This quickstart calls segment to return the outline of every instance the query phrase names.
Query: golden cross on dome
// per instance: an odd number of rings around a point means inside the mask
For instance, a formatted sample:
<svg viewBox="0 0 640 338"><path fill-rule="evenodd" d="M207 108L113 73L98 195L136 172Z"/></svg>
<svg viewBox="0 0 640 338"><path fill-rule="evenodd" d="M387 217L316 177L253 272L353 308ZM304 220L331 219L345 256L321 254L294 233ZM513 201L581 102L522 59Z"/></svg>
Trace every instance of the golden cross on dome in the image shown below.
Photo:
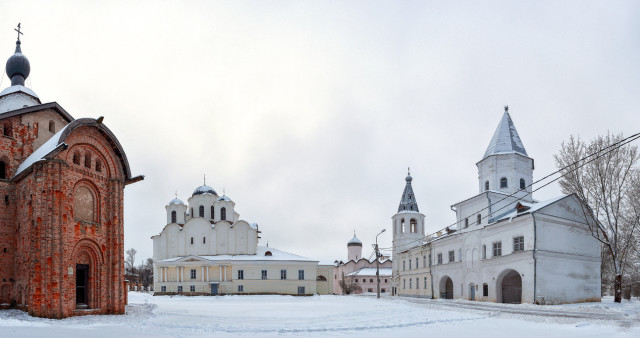
<svg viewBox="0 0 640 338"><path fill-rule="evenodd" d="M17 33L18 31L18 41L20 41L20 35L24 35L23 34L21 31L21 25L19 22L16 29L14 29Z"/></svg>

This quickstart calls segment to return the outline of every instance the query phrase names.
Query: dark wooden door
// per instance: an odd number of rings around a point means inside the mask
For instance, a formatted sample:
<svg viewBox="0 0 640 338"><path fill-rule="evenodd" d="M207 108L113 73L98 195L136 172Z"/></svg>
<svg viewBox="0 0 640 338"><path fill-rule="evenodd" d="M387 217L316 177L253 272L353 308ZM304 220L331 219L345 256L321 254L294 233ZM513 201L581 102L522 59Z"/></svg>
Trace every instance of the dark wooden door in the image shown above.
<svg viewBox="0 0 640 338"><path fill-rule="evenodd" d="M88 279L89 265L81 264L76 264L76 304L87 305L88 303Z"/></svg>

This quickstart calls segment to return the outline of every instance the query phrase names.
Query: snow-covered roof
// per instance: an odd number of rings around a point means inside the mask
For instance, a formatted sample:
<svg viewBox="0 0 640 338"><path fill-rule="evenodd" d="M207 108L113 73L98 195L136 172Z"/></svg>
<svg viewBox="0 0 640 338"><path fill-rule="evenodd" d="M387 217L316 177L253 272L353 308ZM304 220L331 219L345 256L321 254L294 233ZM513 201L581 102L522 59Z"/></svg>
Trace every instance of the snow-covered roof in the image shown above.
<svg viewBox="0 0 640 338"><path fill-rule="evenodd" d="M516 129L511 119L507 109L506 108L503 116L496 130L484 155L483 159L489 156L499 154L515 153L528 156Z"/></svg>
<svg viewBox="0 0 640 338"><path fill-rule="evenodd" d="M46 142L32 153L25 161L20 164L14 176L16 176L28 168L36 162L43 160L49 154L59 147L66 145L63 143L59 143L60 138L64 130L70 125L67 125L60 130L52 137Z"/></svg>
<svg viewBox="0 0 640 338"><path fill-rule="evenodd" d="M535 212L541 209L569 196L570 195L564 195L537 203L521 202L517 203L527 209L518 213L517 207L511 211L492 220L494 223L503 220L512 218L521 215Z"/></svg>
<svg viewBox="0 0 640 338"><path fill-rule="evenodd" d="M257 230L258 228L258 223L249 223L250 227Z"/></svg>
<svg viewBox="0 0 640 338"><path fill-rule="evenodd" d="M228 196L224 195L220 197L216 200L219 201L227 201L231 202L231 200Z"/></svg>
<svg viewBox="0 0 640 338"><path fill-rule="evenodd" d="M216 191L211 187L206 185L202 185L194 190L192 196L203 194L212 194L217 195Z"/></svg>
<svg viewBox="0 0 640 338"><path fill-rule="evenodd" d="M305 257L286 252L270 247L258 246L255 255L243 254L245 255L225 255L197 256L175 257L162 260L159 262L175 262L181 260L185 260L189 258L197 258L210 261L298 261L317 262L317 260L310 259ZM265 256L266 251L271 252L271 255Z"/></svg>
<svg viewBox="0 0 640 338"><path fill-rule="evenodd" d="M24 86L20 85L14 85L3 90L0 94L0 113L3 113L27 107L41 104L41 103L37 95L30 89Z"/></svg>
<svg viewBox="0 0 640 338"><path fill-rule="evenodd" d="M362 245L362 242L357 238L355 234L354 234L353 238L348 241L348 244L358 244Z"/></svg>
<svg viewBox="0 0 640 338"><path fill-rule="evenodd" d="M169 205L176 204L180 204L184 205L184 202L181 200L177 198L172 199L169 203Z"/></svg>
<svg viewBox="0 0 640 338"><path fill-rule="evenodd" d="M346 276L375 276L376 274L376 268L362 268L358 270L350 273ZM392 268L381 268L383 267L379 268L379 272L380 276L383 276L388 277L392 276Z"/></svg>

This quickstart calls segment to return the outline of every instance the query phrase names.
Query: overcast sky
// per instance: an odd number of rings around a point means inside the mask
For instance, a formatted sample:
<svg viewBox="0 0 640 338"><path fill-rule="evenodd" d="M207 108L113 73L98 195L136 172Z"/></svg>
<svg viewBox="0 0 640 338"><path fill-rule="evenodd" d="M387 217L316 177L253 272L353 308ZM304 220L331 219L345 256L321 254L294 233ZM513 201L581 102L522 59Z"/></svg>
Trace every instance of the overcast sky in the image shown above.
<svg viewBox="0 0 640 338"><path fill-rule="evenodd" d="M177 194L185 203L205 177L220 195L224 189L245 221L258 223L262 234L261 244L324 261L347 258L346 244L355 231L364 244L364 255L369 255L376 234L385 227L389 230L378 238L382 247L391 247L391 218L396 211L404 186L407 167L411 166L414 192L430 233L456 221L450 205L478 193L476 164L482 157L507 104L528 154L535 159L534 180L555 170L553 155L571 134L587 139L609 132L630 134L640 131L638 115L640 104L640 2L634 1L313 1L181 1L125 2L105 1L49 2L5 1L0 3L0 52L7 58L14 52L16 35L13 29L20 21L24 32L22 50L32 63L28 84L44 102L58 101L74 118L105 116L104 123L114 132L125 149L133 175L144 174L145 180L125 188L125 247L138 249L137 261L152 256L152 237L166 226L165 205ZM542 200L561 194L556 185L537 192L533 197ZM2 89L11 83L3 74Z"/></svg>

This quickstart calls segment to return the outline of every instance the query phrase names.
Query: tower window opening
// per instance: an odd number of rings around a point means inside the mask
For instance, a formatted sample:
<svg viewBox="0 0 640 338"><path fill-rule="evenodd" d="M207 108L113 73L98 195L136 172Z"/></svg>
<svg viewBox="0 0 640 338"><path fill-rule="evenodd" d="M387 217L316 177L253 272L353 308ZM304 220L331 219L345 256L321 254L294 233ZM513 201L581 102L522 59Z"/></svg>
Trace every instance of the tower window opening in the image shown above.
<svg viewBox="0 0 640 338"><path fill-rule="evenodd" d="M520 179L520 189L523 190L524 190L526 186L525 181L524 179Z"/></svg>
<svg viewBox="0 0 640 338"><path fill-rule="evenodd" d="M55 122L52 120L50 120L49 123L49 130L51 133L55 133Z"/></svg>
<svg viewBox="0 0 640 338"><path fill-rule="evenodd" d="M401 219L401 233L405 233L406 229L405 228L405 220L403 219Z"/></svg>
<svg viewBox="0 0 640 338"><path fill-rule="evenodd" d="M507 179L508 178L504 177L502 179L501 177L500 184L500 188L508 188Z"/></svg>
<svg viewBox="0 0 640 338"><path fill-rule="evenodd" d="M3 135L8 137L12 137L12 129L11 124L10 122L6 122L3 127Z"/></svg>
<svg viewBox="0 0 640 338"><path fill-rule="evenodd" d="M80 165L80 153L77 151L76 150L73 154L72 161L74 164L79 165Z"/></svg>
<svg viewBox="0 0 640 338"><path fill-rule="evenodd" d="M95 169L97 172L101 172L102 166L102 164L100 160L96 160Z"/></svg>
<svg viewBox="0 0 640 338"><path fill-rule="evenodd" d="M199 217L204 217L204 206L200 205L202 206L199 206Z"/></svg>
<svg viewBox="0 0 640 338"><path fill-rule="evenodd" d="M489 181L485 181L485 191L488 191L489 189Z"/></svg>
<svg viewBox="0 0 640 338"><path fill-rule="evenodd" d="M417 221L415 219L411 219L410 222L410 232L413 233L417 233Z"/></svg>
<svg viewBox="0 0 640 338"><path fill-rule="evenodd" d="M173 223L177 223L177 220L176 211L172 211L171 214L171 222Z"/></svg>
<svg viewBox="0 0 640 338"><path fill-rule="evenodd" d="M481 214L478 214L477 217L477 225L480 225L482 220Z"/></svg>
<svg viewBox="0 0 640 338"><path fill-rule="evenodd" d="M87 168L91 168L91 154L92 153L89 152L85 153L84 164L85 167Z"/></svg>
<svg viewBox="0 0 640 338"><path fill-rule="evenodd" d="M226 208L224 207L222 207L220 211L221 215L221 220L226 220Z"/></svg>
<svg viewBox="0 0 640 338"><path fill-rule="evenodd" d="M190 244L193 245L194 243L194 239L192 236L190 239Z"/></svg>
<svg viewBox="0 0 640 338"><path fill-rule="evenodd" d="M211 206L210 209L210 213L211 217L210 217L213 221L215 214L215 210L214 206Z"/></svg>
<svg viewBox="0 0 640 338"><path fill-rule="evenodd" d="M469 222L468 218L465 218L464 227L465 228L467 228L469 226Z"/></svg>

